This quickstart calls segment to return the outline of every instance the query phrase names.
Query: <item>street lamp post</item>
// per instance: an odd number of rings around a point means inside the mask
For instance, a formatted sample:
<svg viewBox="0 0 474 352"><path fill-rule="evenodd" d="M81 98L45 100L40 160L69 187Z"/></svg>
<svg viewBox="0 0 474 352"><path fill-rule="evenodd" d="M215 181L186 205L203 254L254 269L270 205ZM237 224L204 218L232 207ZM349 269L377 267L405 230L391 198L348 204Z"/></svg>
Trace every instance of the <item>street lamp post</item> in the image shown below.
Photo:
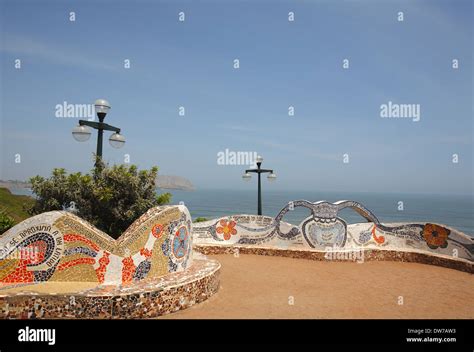
<svg viewBox="0 0 474 352"><path fill-rule="evenodd" d="M272 182L276 180L276 176L273 171L274 170L266 169L262 169L261 166L263 159L261 156L258 156L256 160L257 168L255 169L247 169L242 177L244 181L248 181L252 178L250 173L257 173L258 177L258 215L262 215L262 206L261 185L261 174L264 173L269 173L268 177L267 175L268 180Z"/></svg>
<svg viewBox="0 0 474 352"><path fill-rule="evenodd" d="M107 100L101 99L95 100L95 111L97 114L99 122L83 120L79 120L79 125L74 128L72 132L73 136L77 141L82 142L87 141L91 135L90 127L98 130L97 147L96 158L97 156L97 161L102 158L103 150L103 134L104 130L113 131L114 133L110 136L109 141L110 145L115 148L121 148L125 144L125 140L124 136L120 134L120 128L104 123L105 116L111 107Z"/></svg>

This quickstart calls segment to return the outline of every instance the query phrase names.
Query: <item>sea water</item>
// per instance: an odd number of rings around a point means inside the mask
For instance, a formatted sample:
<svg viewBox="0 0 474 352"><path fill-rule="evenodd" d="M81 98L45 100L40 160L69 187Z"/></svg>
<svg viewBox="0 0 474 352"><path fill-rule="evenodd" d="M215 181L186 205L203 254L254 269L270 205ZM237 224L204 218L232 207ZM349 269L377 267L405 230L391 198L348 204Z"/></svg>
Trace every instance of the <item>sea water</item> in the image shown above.
<svg viewBox="0 0 474 352"><path fill-rule="evenodd" d="M474 237L474 200L472 195L403 194L397 193L362 193L340 192L294 191L273 191L269 190L262 192L263 214L274 217L288 202L303 199L313 202L323 200L334 202L340 200L352 200L357 201L373 212L382 223L405 222L431 222L448 225ZM193 218L202 217L210 219L235 214L257 214L257 192L248 190L223 190L199 189L195 191L170 190L173 205L183 201L188 208ZM297 225L305 218L310 215L309 209L300 207L286 213L283 220ZM367 221L351 209L344 209L339 215L348 223L364 222ZM168 190L158 190L159 194Z"/></svg>
<svg viewBox="0 0 474 352"><path fill-rule="evenodd" d="M307 200L313 202L323 200L334 202L340 200L352 200L357 201L373 212L382 223L406 222L432 222L450 226L474 237L474 197L470 195L405 194L391 193L335 192L301 191L279 191L267 190L262 192L263 215L274 217L288 202L296 200ZM199 189L194 191L166 190L158 189L157 193L169 192L173 195L171 203L176 204L183 202L188 208L193 219L203 217L209 219L236 214L257 214L257 190L233 190ZM309 209L298 207L286 213L283 220L297 225L310 214ZM351 209L344 209L339 215L348 223L364 222L367 221ZM24 189L12 189L12 193L18 194L31 195L31 191ZM403 208L399 203L403 201Z"/></svg>

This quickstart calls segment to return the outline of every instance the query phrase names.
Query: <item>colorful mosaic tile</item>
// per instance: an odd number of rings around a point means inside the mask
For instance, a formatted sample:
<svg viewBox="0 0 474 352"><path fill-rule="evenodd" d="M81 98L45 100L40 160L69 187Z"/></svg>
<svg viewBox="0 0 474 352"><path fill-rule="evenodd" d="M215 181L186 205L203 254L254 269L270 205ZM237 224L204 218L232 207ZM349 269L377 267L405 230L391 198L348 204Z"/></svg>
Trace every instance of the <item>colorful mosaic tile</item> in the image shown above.
<svg viewBox="0 0 474 352"><path fill-rule="evenodd" d="M188 210L183 206L166 206L151 209L133 223L119 239L115 240L80 218L68 212L57 211L46 213L27 219L6 232L0 239L0 283L36 283L50 280L57 281L90 281L108 284L124 284L150 277L158 277L172 272L185 270L192 262L191 220ZM172 250L166 252L160 251L164 243L172 246Z"/></svg>
<svg viewBox="0 0 474 352"><path fill-rule="evenodd" d="M244 215L233 215L209 221L193 224L193 242L200 246L251 246L313 251L324 251L336 249L344 250L377 249L396 251L414 251L431 254L438 256L447 256L454 260L465 260L473 263L474 249L474 239L457 230L443 225L427 223L382 224L372 212L356 201L341 201L334 203L323 201L313 203L305 200L297 200L288 203L273 219L266 216ZM305 219L297 226L283 221L285 214L297 207L303 207L311 210L311 215ZM367 222L347 225L345 221L338 216L339 212L347 208L352 209L368 221Z"/></svg>
<svg viewBox="0 0 474 352"><path fill-rule="evenodd" d="M115 319L150 318L174 312L191 306L205 300L217 292L219 285L220 264L214 260L210 260L198 254L191 267L185 271L173 273L157 278L150 278L132 282L128 285L102 285L89 289L72 293L48 294L35 292L35 286L30 286L19 293L9 293L7 288L0 286L0 319L49 319L53 318L68 319ZM43 283L50 286L51 290L60 283Z"/></svg>

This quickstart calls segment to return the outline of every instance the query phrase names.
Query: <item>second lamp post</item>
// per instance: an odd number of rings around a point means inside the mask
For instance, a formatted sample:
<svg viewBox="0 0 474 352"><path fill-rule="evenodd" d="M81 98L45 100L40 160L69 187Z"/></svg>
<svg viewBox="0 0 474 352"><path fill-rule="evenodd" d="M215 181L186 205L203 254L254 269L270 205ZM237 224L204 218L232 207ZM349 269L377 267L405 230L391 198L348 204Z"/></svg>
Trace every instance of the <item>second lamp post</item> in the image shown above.
<svg viewBox="0 0 474 352"><path fill-rule="evenodd" d="M120 134L120 128L104 123L105 117L110 108L110 104L104 99L97 99L94 105L99 121L98 122L83 120L79 120L79 125L74 128L72 132L73 136L77 141L82 142L87 141L91 135L90 127L98 130L97 149L96 156L97 160L102 159L103 131L107 130L115 132L109 137L109 142L113 148L121 148L125 142L124 136Z"/></svg>
<svg viewBox="0 0 474 352"><path fill-rule="evenodd" d="M256 159L257 168L255 169L247 169L242 177L245 181L249 181L251 178L251 174L249 173L257 173L258 177L258 215L262 215L262 206L261 185L261 174L264 173L270 173L267 177L269 181L273 181L276 179L276 175L274 174L273 170L267 169L262 169L261 166L263 159L260 155Z"/></svg>

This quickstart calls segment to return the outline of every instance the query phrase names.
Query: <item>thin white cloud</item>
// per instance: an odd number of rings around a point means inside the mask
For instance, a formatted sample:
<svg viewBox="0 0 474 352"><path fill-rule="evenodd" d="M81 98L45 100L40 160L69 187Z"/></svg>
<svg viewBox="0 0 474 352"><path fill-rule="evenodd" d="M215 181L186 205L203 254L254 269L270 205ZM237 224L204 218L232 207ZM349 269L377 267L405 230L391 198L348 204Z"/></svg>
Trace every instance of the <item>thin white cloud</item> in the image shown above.
<svg viewBox="0 0 474 352"><path fill-rule="evenodd" d="M37 57L52 63L55 63L83 68L103 70L114 70L119 68L101 59L94 58L94 53L87 52L71 47L61 46L32 39L32 38L19 35L9 34L5 34L3 38L4 39L0 48L1 51L17 55L21 55Z"/></svg>

